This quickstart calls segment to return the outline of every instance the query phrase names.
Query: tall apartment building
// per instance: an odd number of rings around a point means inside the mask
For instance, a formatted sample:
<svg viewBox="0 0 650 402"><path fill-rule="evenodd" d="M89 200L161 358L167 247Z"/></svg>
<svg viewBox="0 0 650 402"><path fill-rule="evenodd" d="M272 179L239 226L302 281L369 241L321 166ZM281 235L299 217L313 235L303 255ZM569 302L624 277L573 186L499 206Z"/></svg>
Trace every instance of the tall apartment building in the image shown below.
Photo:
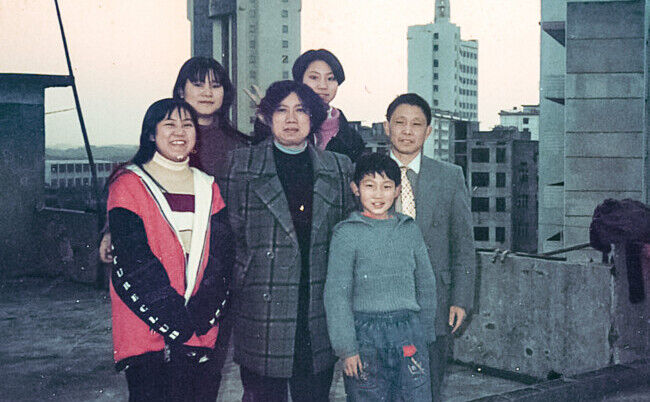
<svg viewBox="0 0 650 402"><path fill-rule="evenodd" d="M471 197L471 207L473 218L475 245L480 248L495 248L533 253L537 251L537 177L538 143L530 139L530 133L520 131L513 127L497 127L490 131L469 131L467 140L457 139L456 148L461 150L460 144L466 144L467 165L463 166L460 159L457 163L465 170Z"/></svg>
<svg viewBox="0 0 650 402"><path fill-rule="evenodd" d="M588 228L594 208L606 198L631 198L649 203L650 173L648 139L648 79L650 3L645 0L580 1L576 0L542 0L540 88L539 245L543 251L584 243L589 241ZM585 258L579 253L570 258Z"/></svg>
<svg viewBox="0 0 650 402"><path fill-rule="evenodd" d="M300 53L300 22L301 0L188 0L188 17L192 24L192 54L213 57L225 66L236 88L236 97L232 112L232 117L239 130L245 133L251 133L255 116L255 105L244 91L254 85L258 86L263 93L273 81L291 78L291 66Z"/></svg>
<svg viewBox="0 0 650 402"><path fill-rule="evenodd" d="M449 0L435 0L435 18L433 24L409 26L407 35L408 43L408 91L416 93L423 97L435 109L447 110L463 119L477 120L478 112L478 42L474 40L461 40L460 27L450 22Z"/></svg>
<svg viewBox="0 0 650 402"><path fill-rule="evenodd" d="M539 105L522 105L520 108L516 107L510 110L503 110L499 112L500 120L500 126L507 127L515 127L520 131L526 131L530 133L531 140L539 141Z"/></svg>

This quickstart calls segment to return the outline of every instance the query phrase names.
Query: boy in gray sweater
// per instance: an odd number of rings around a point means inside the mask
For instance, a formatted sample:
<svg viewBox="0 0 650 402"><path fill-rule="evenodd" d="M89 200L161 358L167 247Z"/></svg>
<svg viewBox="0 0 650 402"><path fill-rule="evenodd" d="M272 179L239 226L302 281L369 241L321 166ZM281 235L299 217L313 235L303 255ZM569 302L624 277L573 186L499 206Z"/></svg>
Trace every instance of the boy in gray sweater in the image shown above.
<svg viewBox="0 0 650 402"><path fill-rule="evenodd" d="M413 219L403 214L391 212L391 208L400 191L401 176L399 167L390 157L374 153L361 157L357 163L351 188L361 201L363 212L353 212L350 217L335 226L331 240L324 298L330 340L336 354L344 363L346 393L349 401L431 401L427 344L435 339L436 284L434 274L421 232Z"/></svg>

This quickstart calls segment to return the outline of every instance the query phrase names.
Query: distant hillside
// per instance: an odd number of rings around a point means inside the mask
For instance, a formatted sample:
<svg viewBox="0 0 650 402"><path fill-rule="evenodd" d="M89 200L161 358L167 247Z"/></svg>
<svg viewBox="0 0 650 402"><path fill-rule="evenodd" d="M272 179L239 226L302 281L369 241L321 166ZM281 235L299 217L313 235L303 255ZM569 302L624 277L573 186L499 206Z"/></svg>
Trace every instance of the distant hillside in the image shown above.
<svg viewBox="0 0 650 402"><path fill-rule="evenodd" d="M93 157L95 159L107 160L115 162L121 162L126 161L133 157L138 148L136 145L115 145L113 146L91 146ZM46 159L87 159L87 155L84 147L68 148L51 147L46 149Z"/></svg>

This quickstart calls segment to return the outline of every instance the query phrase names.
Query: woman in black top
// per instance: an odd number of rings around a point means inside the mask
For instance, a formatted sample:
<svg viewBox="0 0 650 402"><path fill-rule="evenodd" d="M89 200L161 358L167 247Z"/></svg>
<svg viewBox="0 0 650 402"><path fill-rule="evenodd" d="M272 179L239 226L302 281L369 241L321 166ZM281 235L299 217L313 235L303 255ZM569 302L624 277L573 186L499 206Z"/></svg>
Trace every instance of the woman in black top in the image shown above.
<svg viewBox="0 0 650 402"><path fill-rule="evenodd" d="M328 116L315 134L314 140L317 147L323 150L327 150L347 155L353 162L364 152L365 144L360 135L350 127L346 118L342 111L330 105L335 97L339 86L344 82L345 78L343 67L335 55L324 49L309 50L297 58L292 68L293 80L307 84L328 106Z"/></svg>

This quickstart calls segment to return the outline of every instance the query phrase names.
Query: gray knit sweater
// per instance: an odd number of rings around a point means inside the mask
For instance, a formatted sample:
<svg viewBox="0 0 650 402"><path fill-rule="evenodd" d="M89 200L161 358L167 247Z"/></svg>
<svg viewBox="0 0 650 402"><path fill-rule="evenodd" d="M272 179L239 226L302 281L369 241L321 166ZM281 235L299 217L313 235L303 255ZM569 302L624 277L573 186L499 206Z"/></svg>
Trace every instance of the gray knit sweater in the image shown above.
<svg viewBox="0 0 650 402"><path fill-rule="evenodd" d="M436 287L434 274L421 232L413 219L400 213L388 219L380 220L366 217L354 211L350 217L335 226L330 246L327 277L324 293L324 300L330 341L337 357L344 358L356 355L358 351L354 322L354 312L390 312L400 310L419 311L427 342L435 340Z"/></svg>

